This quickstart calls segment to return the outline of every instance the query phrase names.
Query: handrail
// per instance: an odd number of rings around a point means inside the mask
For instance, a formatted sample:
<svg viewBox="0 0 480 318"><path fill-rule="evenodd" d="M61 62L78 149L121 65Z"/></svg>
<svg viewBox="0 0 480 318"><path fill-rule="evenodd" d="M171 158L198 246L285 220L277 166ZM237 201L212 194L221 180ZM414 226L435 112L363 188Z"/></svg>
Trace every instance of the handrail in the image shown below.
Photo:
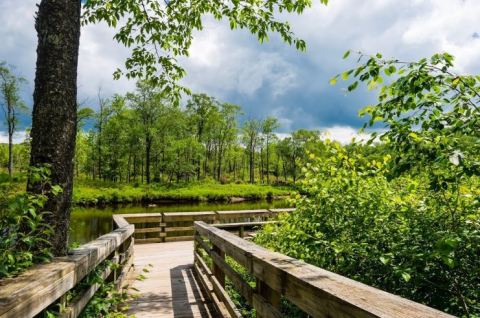
<svg viewBox="0 0 480 318"><path fill-rule="evenodd" d="M279 253L273 252L216 227L202 222L195 222L195 236L194 269L202 284L209 293L218 310L226 317L241 317L239 310L235 306L225 290L225 276L229 279L234 287L257 312L257 317L282 317L281 308L281 299L285 298L312 317L352 317L369 318L378 317L425 318L429 317L444 318L452 316L437 310L383 291ZM231 267L228 259L232 259L255 277L255 288L251 287L240 274ZM208 255L213 266L208 266L202 255Z"/></svg>
<svg viewBox="0 0 480 318"><path fill-rule="evenodd" d="M49 263L37 265L16 277L0 280L0 318L32 317L40 313L53 304L60 301L66 308L60 313L62 317L77 317L100 286L92 285L72 300L67 303L65 295L74 288L91 272L106 260L120 265L115 269L106 268L101 275L109 281L113 281L118 288L122 287L123 283L133 266L133 240L134 226L129 224L122 217L116 217L114 222L117 229L73 250L66 257L56 257Z"/></svg>
<svg viewBox="0 0 480 318"><path fill-rule="evenodd" d="M261 222L269 220L276 217L279 213L287 213L293 211L293 208L283 208L279 209L238 210L224 211L177 212L144 213L122 214L113 215L114 220L120 218L131 224L135 224L135 230L134 235L136 244L149 243L159 243L177 241L193 240L193 233L194 229L193 224L196 221L204 221L208 223L218 223Z"/></svg>

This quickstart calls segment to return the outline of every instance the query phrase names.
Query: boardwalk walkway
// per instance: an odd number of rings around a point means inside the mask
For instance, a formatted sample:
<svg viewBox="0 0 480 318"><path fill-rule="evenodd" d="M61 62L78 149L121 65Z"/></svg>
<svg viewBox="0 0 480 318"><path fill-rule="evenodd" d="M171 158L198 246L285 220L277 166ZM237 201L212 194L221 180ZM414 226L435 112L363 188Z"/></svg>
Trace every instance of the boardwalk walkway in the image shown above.
<svg viewBox="0 0 480 318"><path fill-rule="evenodd" d="M135 280L132 286L139 290L139 297L130 303L130 309L128 314L134 314L136 318L151 317L169 317L180 318L203 317L220 317L202 291L193 273L193 241L175 242L160 244L150 244L134 245L134 260L136 275L142 274L146 276L145 280ZM148 273L143 272L144 267L148 269Z"/></svg>

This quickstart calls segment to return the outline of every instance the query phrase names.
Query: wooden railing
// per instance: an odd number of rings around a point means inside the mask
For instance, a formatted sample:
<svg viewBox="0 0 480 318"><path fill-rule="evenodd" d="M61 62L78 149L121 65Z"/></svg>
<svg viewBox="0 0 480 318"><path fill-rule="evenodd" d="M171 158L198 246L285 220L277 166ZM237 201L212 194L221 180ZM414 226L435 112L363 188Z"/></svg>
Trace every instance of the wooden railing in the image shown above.
<svg viewBox="0 0 480 318"><path fill-rule="evenodd" d="M286 208L284 209L269 209L249 210L227 211L178 212L147 213L131 214L124 214L114 215L114 218L123 218L129 223L135 225L134 235L136 244L149 243L156 243L178 241L193 240L193 236L194 228L193 223L196 221L203 221L210 224L219 223L258 222L263 222L273 219L280 213L293 211L293 209ZM243 234L243 229L239 229ZM234 230L235 226L230 227Z"/></svg>
<svg viewBox="0 0 480 318"><path fill-rule="evenodd" d="M61 304L60 317L74 318L78 316L98 289L100 284L93 284L76 292L74 298L67 301L67 293L75 289L90 272L101 269L100 275L108 282L113 282L118 289L122 287L130 271L133 267L133 248L134 242L133 238L134 226L125 221L121 216L114 218L115 230L91 242L71 251L68 256L55 258L49 263L35 266L17 277L0 280L0 318L7 318L32 317L44 311L49 307L55 304ZM118 265L114 267L105 265L105 260Z"/></svg>
<svg viewBox="0 0 480 318"><path fill-rule="evenodd" d="M194 271L223 317L241 317L240 312L225 289L226 278L230 281L232 286L256 312L257 317L284 317L282 303L289 302L311 317L352 317L369 318L376 317L425 318L429 317L442 318L452 316L423 305L380 290L281 254L270 251L221 229L203 222L195 222ZM244 271L236 271L240 265ZM247 282L248 277L253 280Z"/></svg>

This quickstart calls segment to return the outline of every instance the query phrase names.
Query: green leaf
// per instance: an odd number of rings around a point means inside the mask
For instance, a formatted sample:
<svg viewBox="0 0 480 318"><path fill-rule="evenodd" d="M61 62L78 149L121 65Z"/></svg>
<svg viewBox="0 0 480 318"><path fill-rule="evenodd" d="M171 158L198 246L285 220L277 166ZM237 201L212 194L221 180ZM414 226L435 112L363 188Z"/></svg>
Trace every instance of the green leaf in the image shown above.
<svg viewBox="0 0 480 318"><path fill-rule="evenodd" d="M358 87L358 81L355 81L355 82L348 86L348 88L347 88L349 92L353 91L354 90Z"/></svg>
<svg viewBox="0 0 480 318"><path fill-rule="evenodd" d="M348 50L344 53L343 58L344 59L348 58L351 52L351 50Z"/></svg>
<svg viewBox="0 0 480 318"><path fill-rule="evenodd" d="M336 85L338 79L338 75L335 76L329 80L330 85Z"/></svg>
<svg viewBox="0 0 480 318"><path fill-rule="evenodd" d="M406 272L402 272L401 275L403 279L407 282L411 279L411 275L410 274Z"/></svg>

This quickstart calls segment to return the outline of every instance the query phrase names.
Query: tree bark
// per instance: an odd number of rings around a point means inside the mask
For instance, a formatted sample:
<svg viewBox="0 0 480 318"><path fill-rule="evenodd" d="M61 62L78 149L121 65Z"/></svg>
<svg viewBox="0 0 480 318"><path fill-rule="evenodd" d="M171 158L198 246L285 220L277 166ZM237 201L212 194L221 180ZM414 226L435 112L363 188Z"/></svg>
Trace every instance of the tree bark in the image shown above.
<svg viewBox="0 0 480 318"><path fill-rule="evenodd" d="M151 137L147 135L146 138L146 156L145 160L146 180L147 184L150 184L151 180L150 179L150 163L152 139Z"/></svg>
<svg viewBox="0 0 480 318"><path fill-rule="evenodd" d="M254 161L255 163L254 155L255 155L254 151L255 151L253 145L250 149L249 164L250 175L250 179L249 180L252 185L255 181L254 173Z"/></svg>
<svg viewBox="0 0 480 318"><path fill-rule="evenodd" d="M41 166L49 163L51 170L51 183L62 187L63 192L57 196L49 196L44 209L52 213L46 217L46 221L54 228L54 234L50 241L52 245L54 255L66 255L67 251L73 182L74 156L77 127L77 72L80 31L80 18L81 4L80 0L42 0L38 8L35 26L38 38L36 70L31 136L32 142L30 162L31 166ZM28 185L28 192L39 193L50 189L41 189L42 185L29 180Z"/></svg>
<svg viewBox="0 0 480 318"><path fill-rule="evenodd" d="M10 178L12 177L13 171L13 142L14 124L15 118L12 118L12 111L10 107L9 106L8 115L8 173Z"/></svg>

